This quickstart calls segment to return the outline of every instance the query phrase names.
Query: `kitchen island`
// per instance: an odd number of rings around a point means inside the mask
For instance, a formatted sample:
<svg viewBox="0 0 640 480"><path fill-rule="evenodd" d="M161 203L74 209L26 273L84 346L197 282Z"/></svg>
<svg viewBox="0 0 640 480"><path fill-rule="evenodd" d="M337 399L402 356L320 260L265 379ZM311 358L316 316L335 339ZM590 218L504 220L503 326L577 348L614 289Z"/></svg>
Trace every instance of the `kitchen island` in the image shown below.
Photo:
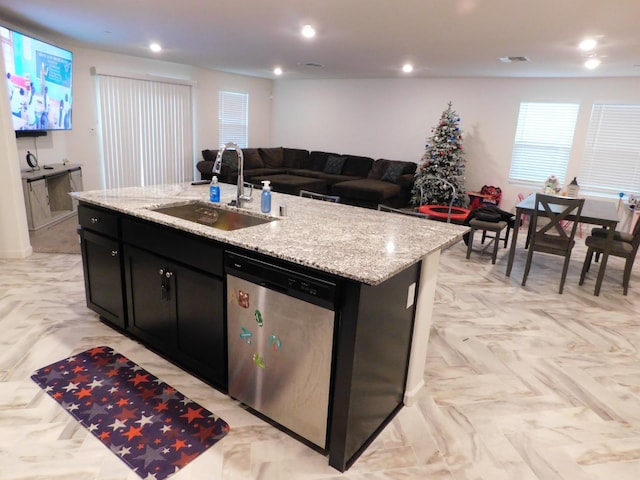
<svg viewBox="0 0 640 480"><path fill-rule="evenodd" d="M208 185L179 184L74 193L80 203L79 214L88 305L110 324L140 340L219 389L243 400L230 389L228 373L233 371L236 360L229 360L227 349L240 334L245 341L251 332L227 331L227 313L242 303L235 288L228 287L229 272L238 265L232 258L244 258L291 273L288 282L296 282L298 299L308 300L317 295L317 285L326 285L331 294L328 307L332 314L328 360L324 428L317 436L306 436L306 430L265 410L261 413L304 442L329 455L329 464L341 471L348 468L403 405L410 405L424 384L423 376L440 251L461 239L467 228L439 222L276 193L272 193L272 215L259 213L259 195L243 209L264 220L263 224L227 231L154 211L159 207L208 200ZM221 184L221 208L237 210L226 206L235 196L235 186ZM280 350L280 337L271 334L270 345ZM280 206L286 204L286 216L276 216ZM268 372L259 356L255 367ZM308 343L310 355L317 349L315 343Z"/></svg>

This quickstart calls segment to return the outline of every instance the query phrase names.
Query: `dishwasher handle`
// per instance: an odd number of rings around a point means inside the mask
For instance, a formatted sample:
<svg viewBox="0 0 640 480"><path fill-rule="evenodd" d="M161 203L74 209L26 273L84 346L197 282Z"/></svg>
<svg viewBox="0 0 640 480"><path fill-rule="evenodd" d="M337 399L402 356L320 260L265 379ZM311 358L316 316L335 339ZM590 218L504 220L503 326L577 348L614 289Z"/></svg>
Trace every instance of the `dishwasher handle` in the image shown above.
<svg viewBox="0 0 640 480"><path fill-rule="evenodd" d="M271 282L264 280L263 280L258 283L259 286L270 289L283 294L287 294L289 293L289 289L281 285Z"/></svg>

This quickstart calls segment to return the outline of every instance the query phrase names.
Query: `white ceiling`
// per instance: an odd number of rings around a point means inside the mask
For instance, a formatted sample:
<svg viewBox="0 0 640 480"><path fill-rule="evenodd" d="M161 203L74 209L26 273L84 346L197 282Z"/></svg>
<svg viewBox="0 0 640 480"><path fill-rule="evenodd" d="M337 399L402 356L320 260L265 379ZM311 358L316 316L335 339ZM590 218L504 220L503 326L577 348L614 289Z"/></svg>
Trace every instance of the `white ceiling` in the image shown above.
<svg viewBox="0 0 640 480"><path fill-rule="evenodd" d="M1 0L0 22L50 41L143 57L150 57L212 69L273 79L272 69L280 65L284 71L282 78L392 78L406 76L399 71L404 62L416 65L412 77L587 77L640 76L640 0L66 0L55 2L36 0ZM585 59L576 46L585 36L595 36L600 43L596 50L603 63L597 70L589 71L582 66ZM319 33L312 41L302 39L299 32L304 24L312 24ZM501 63L498 57L525 56L531 60L525 63ZM165 48L160 54L152 54L147 47L154 40Z"/></svg>

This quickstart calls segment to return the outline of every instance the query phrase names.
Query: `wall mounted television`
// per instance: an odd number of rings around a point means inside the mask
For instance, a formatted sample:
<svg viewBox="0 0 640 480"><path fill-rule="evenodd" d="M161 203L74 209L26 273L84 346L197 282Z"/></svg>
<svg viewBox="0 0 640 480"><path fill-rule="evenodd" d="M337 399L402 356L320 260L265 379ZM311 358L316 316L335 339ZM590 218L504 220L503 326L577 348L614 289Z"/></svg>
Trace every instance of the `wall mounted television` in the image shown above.
<svg viewBox="0 0 640 480"><path fill-rule="evenodd" d="M16 136L34 136L43 135L52 130L71 130L72 124L73 90L72 86L73 54L67 50L4 27L0 26L0 40L2 45L10 107Z"/></svg>

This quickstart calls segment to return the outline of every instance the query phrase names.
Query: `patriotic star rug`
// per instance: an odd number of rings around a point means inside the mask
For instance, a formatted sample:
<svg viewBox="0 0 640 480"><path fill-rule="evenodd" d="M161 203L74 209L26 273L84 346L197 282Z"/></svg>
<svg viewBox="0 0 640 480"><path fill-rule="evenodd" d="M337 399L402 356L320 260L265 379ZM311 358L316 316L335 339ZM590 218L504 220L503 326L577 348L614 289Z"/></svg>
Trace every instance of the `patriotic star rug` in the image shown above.
<svg viewBox="0 0 640 480"><path fill-rule="evenodd" d="M100 346L59 361L36 371L31 377L37 384L143 479L152 480L162 480L178 471L227 434L230 425L212 413L109 347Z"/></svg>

